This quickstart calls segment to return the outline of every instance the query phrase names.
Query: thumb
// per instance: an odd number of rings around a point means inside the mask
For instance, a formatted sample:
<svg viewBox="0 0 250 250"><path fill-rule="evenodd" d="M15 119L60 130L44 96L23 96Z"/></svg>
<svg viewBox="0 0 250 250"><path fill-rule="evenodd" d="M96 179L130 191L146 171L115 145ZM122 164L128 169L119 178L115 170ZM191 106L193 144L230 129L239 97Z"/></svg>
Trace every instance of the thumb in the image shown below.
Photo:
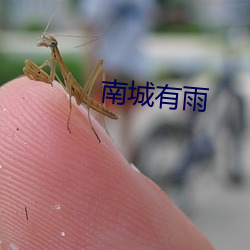
<svg viewBox="0 0 250 250"><path fill-rule="evenodd" d="M83 108L73 105L70 126L72 133L68 132L66 125L69 112L69 101L59 84L54 83L54 87L22 77L12 81L0 88L0 241L0 249L130 249L213 249L205 237L172 203L156 185L132 168L126 161L102 128L93 120L93 125L101 139L100 144L90 127L86 112Z"/></svg>

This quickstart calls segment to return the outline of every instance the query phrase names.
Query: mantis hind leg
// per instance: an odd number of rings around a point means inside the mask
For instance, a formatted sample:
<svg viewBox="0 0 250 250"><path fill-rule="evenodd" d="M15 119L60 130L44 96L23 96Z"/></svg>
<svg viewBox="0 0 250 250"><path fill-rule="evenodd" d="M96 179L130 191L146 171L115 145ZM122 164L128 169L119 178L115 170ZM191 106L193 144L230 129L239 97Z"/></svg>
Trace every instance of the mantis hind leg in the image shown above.
<svg viewBox="0 0 250 250"><path fill-rule="evenodd" d="M94 84L99 76L102 75L103 77L103 81L105 81L105 71L102 67L103 63L103 61L104 60L100 59L96 67L92 73L90 75L87 81L82 90L81 99L85 98L84 97L84 95L90 96L91 91L94 85ZM92 123L90 115L90 108L89 103L86 103L88 111L88 116L91 127L97 138L100 143L101 141L94 128L92 124ZM108 133L106 128L105 117L104 119L104 126L107 133ZM105 108L105 105L104 106Z"/></svg>
<svg viewBox="0 0 250 250"><path fill-rule="evenodd" d="M92 131L93 131L96 137L99 142L100 144L101 142L101 140L99 136L94 128L93 124L92 123L91 116L90 118L89 106L87 106L88 114L89 123L90 123Z"/></svg>
<svg viewBox="0 0 250 250"><path fill-rule="evenodd" d="M88 96L90 96L91 91L95 82L95 81L99 75L103 73L103 77L105 80L104 74L104 70L100 70L102 71L96 73L99 73L95 76L94 77L94 78L91 82L90 80L91 85L90 83L87 90L87 93ZM101 142L100 138L95 130L93 125L92 122L90 115L90 107L88 103L86 103L87 107L88 115L89 122L93 131L97 138L99 142L100 144ZM104 122L105 129L107 132L106 128L106 125ZM84 92L85 90L82 91L85 93L83 94L86 94L86 92Z"/></svg>
<svg viewBox="0 0 250 250"><path fill-rule="evenodd" d="M101 67L103 64L103 60L100 59L96 67L92 73L91 73L84 86L81 93L80 99L83 100L83 99L85 95L90 96L91 91L96 80L104 71ZM90 115L90 107L88 102L86 102L86 103L88 114L89 123L90 123L92 130L96 136L96 137L98 140L100 144L101 142L100 138L95 130L93 125L92 122Z"/></svg>
<svg viewBox="0 0 250 250"><path fill-rule="evenodd" d="M106 116L103 117L104 121L104 127L106 132L110 137L110 135L107 129ZM104 70L103 69L102 77L102 81L105 82L106 80L106 75ZM106 109L105 99L103 105ZM103 83L102 85L102 94L103 92Z"/></svg>

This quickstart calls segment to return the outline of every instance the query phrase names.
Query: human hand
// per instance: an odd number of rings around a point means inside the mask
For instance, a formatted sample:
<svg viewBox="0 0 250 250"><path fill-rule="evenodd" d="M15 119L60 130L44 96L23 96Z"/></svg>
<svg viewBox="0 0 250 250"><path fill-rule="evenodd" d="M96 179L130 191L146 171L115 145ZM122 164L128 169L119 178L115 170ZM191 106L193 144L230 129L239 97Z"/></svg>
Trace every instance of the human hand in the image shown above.
<svg viewBox="0 0 250 250"><path fill-rule="evenodd" d="M69 101L63 89L55 82L52 87L43 83L32 81L25 77L21 77L12 81L0 88L0 243L0 249L22 249L26 250L41 249L96 249L150 249L154 250L161 249L212 249L211 245L203 235L175 206L163 192L151 181L140 173L134 170L121 154L112 141L98 123L92 120L94 127L101 139L99 143L91 128L84 108L73 105L70 126L72 133L68 132L66 124L69 112Z"/></svg>

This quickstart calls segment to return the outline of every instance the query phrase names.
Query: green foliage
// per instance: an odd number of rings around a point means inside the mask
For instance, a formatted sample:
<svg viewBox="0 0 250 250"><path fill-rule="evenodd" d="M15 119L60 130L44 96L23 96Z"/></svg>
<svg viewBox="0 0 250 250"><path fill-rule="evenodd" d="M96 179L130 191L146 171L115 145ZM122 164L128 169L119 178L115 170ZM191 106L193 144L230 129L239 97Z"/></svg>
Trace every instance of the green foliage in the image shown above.
<svg viewBox="0 0 250 250"><path fill-rule="evenodd" d="M17 60L16 59L16 58L12 56L8 56L4 54L0 54L0 59L1 63L0 70L0 85L1 85L21 75L22 75L23 61Z"/></svg>
<svg viewBox="0 0 250 250"><path fill-rule="evenodd" d="M165 23L161 23L163 24L159 24L156 26L154 31L158 33L182 33L195 34L204 32L198 25L194 24L187 23L177 24Z"/></svg>
<svg viewBox="0 0 250 250"><path fill-rule="evenodd" d="M24 60L27 58L31 59L39 65L41 65L45 59L46 58L40 58L32 56L28 56L24 58L23 56L9 55L3 54L5 53L0 53L0 59L1 63L0 72L0 86L9 81L13 79L22 75L23 75ZM79 82L80 83L82 83L85 78L85 68L83 62L80 58L76 58L72 56L69 55L64 57L65 62L67 66L72 73ZM47 67L46 72L50 71ZM59 73L58 69L57 72Z"/></svg>

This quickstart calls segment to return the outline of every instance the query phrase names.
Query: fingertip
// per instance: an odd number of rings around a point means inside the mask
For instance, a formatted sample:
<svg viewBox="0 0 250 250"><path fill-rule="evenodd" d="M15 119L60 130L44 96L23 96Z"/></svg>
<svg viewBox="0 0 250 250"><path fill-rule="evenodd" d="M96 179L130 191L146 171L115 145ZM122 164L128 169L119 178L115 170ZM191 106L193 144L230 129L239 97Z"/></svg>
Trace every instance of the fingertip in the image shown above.
<svg viewBox="0 0 250 250"><path fill-rule="evenodd" d="M179 211L155 184L130 167L117 148L98 123L92 120L94 127L101 139L100 144L90 127L86 110L73 104L70 126L72 133L68 133L67 120L69 112L69 100L63 88L56 83L51 86L47 84L30 80L24 76L7 84L0 89L0 181L1 185L0 198L0 240L4 246L16 246L23 249L139 249L165 249L170 246L174 249L211 249L209 244L203 235Z"/></svg>

